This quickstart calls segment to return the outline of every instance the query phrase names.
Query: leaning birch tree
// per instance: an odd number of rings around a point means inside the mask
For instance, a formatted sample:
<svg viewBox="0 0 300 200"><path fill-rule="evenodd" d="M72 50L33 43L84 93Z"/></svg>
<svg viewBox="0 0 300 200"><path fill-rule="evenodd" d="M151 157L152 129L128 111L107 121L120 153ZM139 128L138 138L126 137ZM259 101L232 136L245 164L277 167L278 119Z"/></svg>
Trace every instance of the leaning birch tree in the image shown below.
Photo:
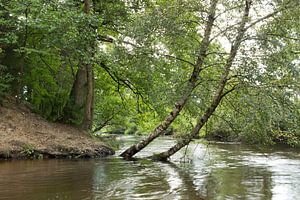
<svg viewBox="0 0 300 200"><path fill-rule="evenodd" d="M130 158L145 147L156 138L162 134L178 116L187 102L191 94L197 85L199 79L199 75L204 67L204 61L207 55L207 53L211 39L212 30L216 16L216 7L219 0L212 0L208 11L205 29L202 41L200 43L198 56L196 61L193 65L193 71L191 75L189 80L186 85L185 91L179 101L175 102L173 110L166 116L162 123L157 126L151 134L146 138L138 143L133 145L124 151L124 152L120 155L126 159Z"/></svg>
<svg viewBox="0 0 300 200"><path fill-rule="evenodd" d="M234 89L234 88L224 91L232 65L236 56L246 31L246 23L248 22L251 3L251 0L245 0L245 6L244 13L240 22L240 25L237 30L237 35L235 39L233 44L232 44L229 56L226 61L223 72L220 79L211 103L204 113L197 121L196 125L188 136L182 140L181 140L175 145L167 151L156 155L153 157L158 160L165 160L178 151L183 147L190 143L193 138L197 136L200 130L208 120L214 112L220 103L223 97Z"/></svg>

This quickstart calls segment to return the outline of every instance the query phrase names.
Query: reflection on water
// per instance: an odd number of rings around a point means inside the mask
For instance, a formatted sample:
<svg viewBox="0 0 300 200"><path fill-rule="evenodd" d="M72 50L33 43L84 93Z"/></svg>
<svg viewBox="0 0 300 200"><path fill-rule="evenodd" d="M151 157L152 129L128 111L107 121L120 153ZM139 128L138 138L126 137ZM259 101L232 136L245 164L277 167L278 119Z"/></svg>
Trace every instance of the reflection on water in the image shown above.
<svg viewBox="0 0 300 200"><path fill-rule="evenodd" d="M62 161L64 160L46 160L44 161L23 161L1 162L0 165L0 199L26 199L30 200L53 199L82 199L86 197L91 193L92 181L91 173L93 170L93 166L88 164L90 162Z"/></svg>
<svg viewBox="0 0 300 200"><path fill-rule="evenodd" d="M95 160L77 160L11 161L0 161L0 199L28 199L32 200L49 199L148 199L234 199L261 199L265 200L272 199L280 200L289 199L299 199L300 193L300 154L292 150L282 149L263 151L258 151L238 145L228 145L222 144L206 145L193 143L187 148L188 155L193 161L189 163L180 163L181 158L184 153L185 149L174 156L171 163L152 162L148 160L125 161L117 157ZM162 138L137 155L143 157L154 151L158 151L162 147L166 149L175 142ZM126 138L126 146L133 142L135 138Z"/></svg>

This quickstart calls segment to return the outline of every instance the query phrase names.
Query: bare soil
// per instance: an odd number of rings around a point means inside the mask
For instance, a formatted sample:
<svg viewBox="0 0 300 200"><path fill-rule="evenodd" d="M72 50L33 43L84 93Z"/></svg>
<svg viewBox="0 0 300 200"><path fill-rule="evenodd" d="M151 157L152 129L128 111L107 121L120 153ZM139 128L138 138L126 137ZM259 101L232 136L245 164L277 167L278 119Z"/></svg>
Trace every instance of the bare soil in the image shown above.
<svg viewBox="0 0 300 200"><path fill-rule="evenodd" d="M38 115L33 113L23 105L20 105L7 103L3 106L0 106L0 159L4 159L15 158L19 159L30 158L88 158L103 157L114 154L113 150L97 139L93 138L86 132L74 127L68 125L57 123L50 123Z"/></svg>

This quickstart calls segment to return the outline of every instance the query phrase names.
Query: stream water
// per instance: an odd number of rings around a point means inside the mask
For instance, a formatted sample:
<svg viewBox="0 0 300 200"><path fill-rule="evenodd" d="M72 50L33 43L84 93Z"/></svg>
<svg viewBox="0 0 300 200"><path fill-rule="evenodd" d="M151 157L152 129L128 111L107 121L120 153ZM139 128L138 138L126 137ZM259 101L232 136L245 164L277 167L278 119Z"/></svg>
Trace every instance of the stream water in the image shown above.
<svg viewBox="0 0 300 200"><path fill-rule="evenodd" d="M300 155L299 150L280 148L270 149L262 151L235 144L206 144L194 142L180 152L173 156L170 163L154 162L147 160L125 161L116 156L104 159L88 160L38 160L16 161L0 161L0 199L40 200L47 199L105 199L126 199L130 200L139 199L168 199L172 200L181 199L187 200L210 199L262 199L291 200L300 199ZM160 138L136 156L144 157L162 149L166 149L175 142L169 138ZM132 137L121 138L124 142L124 146L117 154L138 138ZM184 163L183 155L186 155Z"/></svg>

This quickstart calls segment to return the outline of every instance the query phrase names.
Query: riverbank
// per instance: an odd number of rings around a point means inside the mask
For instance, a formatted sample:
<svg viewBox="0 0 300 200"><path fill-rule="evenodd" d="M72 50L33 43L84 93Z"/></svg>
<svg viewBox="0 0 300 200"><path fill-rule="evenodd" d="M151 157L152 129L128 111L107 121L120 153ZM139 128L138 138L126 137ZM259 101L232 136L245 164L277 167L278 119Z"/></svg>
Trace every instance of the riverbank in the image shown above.
<svg viewBox="0 0 300 200"><path fill-rule="evenodd" d="M114 154L114 150L97 139L91 138L87 132L68 125L57 123L50 123L38 115L30 112L30 110L24 106L20 105L5 105L0 107L0 159L15 159L38 158L90 158L103 157Z"/></svg>

